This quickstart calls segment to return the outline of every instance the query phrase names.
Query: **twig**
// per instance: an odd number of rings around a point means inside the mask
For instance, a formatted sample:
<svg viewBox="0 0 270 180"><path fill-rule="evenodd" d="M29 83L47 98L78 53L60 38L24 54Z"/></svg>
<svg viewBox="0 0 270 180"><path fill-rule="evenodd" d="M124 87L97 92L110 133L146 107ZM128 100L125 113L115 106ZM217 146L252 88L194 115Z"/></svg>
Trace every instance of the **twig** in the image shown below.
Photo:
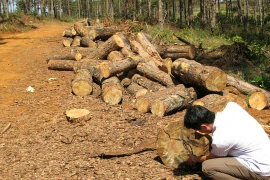
<svg viewBox="0 0 270 180"><path fill-rule="evenodd" d="M9 124L1 131L1 134L5 133L11 126L11 123L7 123Z"/></svg>

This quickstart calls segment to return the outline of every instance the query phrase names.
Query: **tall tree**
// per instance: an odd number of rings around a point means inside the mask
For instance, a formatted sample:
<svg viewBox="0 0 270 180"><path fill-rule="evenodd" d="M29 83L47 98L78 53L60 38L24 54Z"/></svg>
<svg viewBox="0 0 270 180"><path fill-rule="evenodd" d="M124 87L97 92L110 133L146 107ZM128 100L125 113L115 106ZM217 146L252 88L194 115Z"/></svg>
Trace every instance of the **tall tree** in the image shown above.
<svg viewBox="0 0 270 180"><path fill-rule="evenodd" d="M164 17L163 8L164 4L163 6L163 0L159 0L159 12L158 10L159 14L159 20L160 28L163 29L164 25Z"/></svg>

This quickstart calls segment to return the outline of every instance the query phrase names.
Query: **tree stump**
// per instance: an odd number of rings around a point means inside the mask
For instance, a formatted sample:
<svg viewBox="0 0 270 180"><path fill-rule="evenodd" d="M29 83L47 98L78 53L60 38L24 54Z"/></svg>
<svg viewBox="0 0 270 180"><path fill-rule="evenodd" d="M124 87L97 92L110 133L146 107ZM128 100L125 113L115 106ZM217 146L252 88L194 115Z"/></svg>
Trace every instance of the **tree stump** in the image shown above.
<svg viewBox="0 0 270 180"><path fill-rule="evenodd" d="M193 152L194 155L199 156L209 153L209 149L211 142L211 136L203 136L195 132L194 130L185 128L184 125L184 114L179 117L177 121L171 123L159 131L157 137L156 150L162 161L167 167L173 168L186 169L195 168L199 168L199 162L191 167L186 162L190 154L189 150ZM184 144L186 144L187 150Z"/></svg>
<svg viewBox="0 0 270 180"><path fill-rule="evenodd" d="M111 105L115 105L121 102L123 93L123 88L120 83L119 79L115 76L112 77L107 79L105 79L102 83L102 97L103 101Z"/></svg>
<svg viewBox="0 0 270 180"><path fill-rule="evenodd" d="M93 89L92 86L92 76L88 70L86 69L82 69L78 70L71 84L72 84L72 91L75 95L80 96L85 96L91 94Z"/></svg>
<svg viewBox="0 0 270 180"><path fill-rule="evenodd" d="M226 86L227 80L227 74L218 68L209 66L205 66L192 60L190 60L183 58L179 58L173 62L172 73L179 78L179 80L187 84L199 86L204 88L209 91L218 92L222 91Z"/></svg>
<svg viewBox="0 0 270 180"><path fill-rule="evenodd" d="M92 115L91 115L89 110L85 109L70 109L65 112L65 115L68 121L74 123L82 123L86 121L89 121L91 119Z"/></svg>

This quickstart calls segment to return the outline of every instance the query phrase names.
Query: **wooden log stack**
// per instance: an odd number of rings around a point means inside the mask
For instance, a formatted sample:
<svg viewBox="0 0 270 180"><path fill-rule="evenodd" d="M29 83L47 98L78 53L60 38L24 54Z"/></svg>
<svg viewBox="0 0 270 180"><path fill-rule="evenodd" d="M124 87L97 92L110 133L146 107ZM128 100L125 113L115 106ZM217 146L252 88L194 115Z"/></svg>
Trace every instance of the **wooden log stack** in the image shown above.
<svg viewBox="0 0 270 180"><path fill-rule="evenodd" d="M151 43L151 38L148 34L141 32L136 33L130 36L130 33L116 31L111 27L100 27L90 26L85 21L78 22L63 32L63 37L71 39L70 47L72 50L68 53L53 55L47 57L48 68L51 70L74 71L74 78L72 81L72 91L74 95L81 96L87 96L92 94L96 88L93 88L99 86L101 98L104 102L113 105L122 103L123 93L127 92L131 97L135 99L134 107L141 113L152 113L161 117L175 112L186 107L194 102L202 105L213 102L216 99L204 100L197 100L197 98L210 97L214 94L223 97L218 100L225 103L229 100L237 102L244 108L249 107L260 110L270 107L270 92L228 75L223 71L217 67L204 65L193 60L196 51L194 45L159 45ZM227 92L227 87L234 87L242 96L233 92ZM81 45L87 41L95 42L95 46L91 46ZM248 104L244 102L248 98ZM239 99L234 97L239 95ZM240 96L243 100L239 100Z"/></svg>

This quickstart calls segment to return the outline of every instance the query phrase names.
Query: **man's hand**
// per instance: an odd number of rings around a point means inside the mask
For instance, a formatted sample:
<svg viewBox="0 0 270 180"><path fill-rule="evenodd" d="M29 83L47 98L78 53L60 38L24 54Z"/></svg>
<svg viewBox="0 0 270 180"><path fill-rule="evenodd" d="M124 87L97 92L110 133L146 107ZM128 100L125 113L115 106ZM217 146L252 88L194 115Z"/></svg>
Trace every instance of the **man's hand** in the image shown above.
<svg viewBox="0 0 270 180"><path fill-rule="evenodd" d="M198 157L192 154L189 154L189 158L186 162L190 165L193 165L198 162L196 160L197 158Z"/></svg>

